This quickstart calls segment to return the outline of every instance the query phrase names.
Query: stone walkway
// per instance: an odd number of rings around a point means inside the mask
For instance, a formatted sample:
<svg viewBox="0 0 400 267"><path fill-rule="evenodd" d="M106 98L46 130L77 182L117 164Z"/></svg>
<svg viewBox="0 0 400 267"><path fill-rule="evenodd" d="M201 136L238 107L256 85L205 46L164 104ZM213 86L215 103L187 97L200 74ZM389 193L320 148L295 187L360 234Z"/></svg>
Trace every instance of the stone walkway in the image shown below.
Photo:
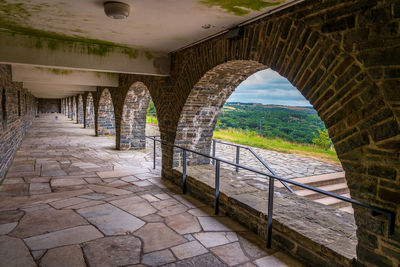
<svg viewBox="0 0 400 267"><path fill-rule="evenodd" d="M54 120L54 113L36 118L15 157L0 190L0 266L159 266L302 266L297 261L280 251L264 249L262 241L238 224L226 217L212 215L212 209L193 199L178 193L178 188L160 179L160 169L152 170L151 152L139 151L127 151L123 152L114 150L115 137L93 137L94 129L85 129L59 114L59 120Z"/></svg>

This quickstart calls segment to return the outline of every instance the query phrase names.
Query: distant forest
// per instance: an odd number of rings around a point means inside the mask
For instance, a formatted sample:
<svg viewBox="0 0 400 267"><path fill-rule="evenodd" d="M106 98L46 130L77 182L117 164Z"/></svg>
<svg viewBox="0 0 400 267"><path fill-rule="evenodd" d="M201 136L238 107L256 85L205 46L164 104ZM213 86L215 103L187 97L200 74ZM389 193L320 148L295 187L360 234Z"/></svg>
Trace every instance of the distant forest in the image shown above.
<svg viewBox="0 0 400 267"><path fill-rule="evenodd" d="M261 132L263 137L280 138L291 142L312 144L312 140L316 137L312 133L318 134L318 129L322 130L326 129L324 124L319 117L316 111L311 107L298 107L284 106L266 105L250 103L230 102L225 104L219 115L216 129L238 128L244 130L256 131L259 132L261 120Z"/></svg>

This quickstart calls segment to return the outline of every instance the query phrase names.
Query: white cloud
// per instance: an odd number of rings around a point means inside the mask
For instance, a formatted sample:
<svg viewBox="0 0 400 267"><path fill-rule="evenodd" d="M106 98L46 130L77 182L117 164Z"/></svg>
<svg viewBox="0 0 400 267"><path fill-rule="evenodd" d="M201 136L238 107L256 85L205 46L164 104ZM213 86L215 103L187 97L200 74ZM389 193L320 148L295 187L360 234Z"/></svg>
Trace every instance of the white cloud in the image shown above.
<svg viewBox="0 0 400 267"><path fill-rule="evenodd" d="M238 86L229 99L228 102L258 103L267 104L284 105L297 106L311 106L309 102L305 99L297 89L291 85L289 81L281 76L276 72L270 69L260 71L252 75Z"/></svg>

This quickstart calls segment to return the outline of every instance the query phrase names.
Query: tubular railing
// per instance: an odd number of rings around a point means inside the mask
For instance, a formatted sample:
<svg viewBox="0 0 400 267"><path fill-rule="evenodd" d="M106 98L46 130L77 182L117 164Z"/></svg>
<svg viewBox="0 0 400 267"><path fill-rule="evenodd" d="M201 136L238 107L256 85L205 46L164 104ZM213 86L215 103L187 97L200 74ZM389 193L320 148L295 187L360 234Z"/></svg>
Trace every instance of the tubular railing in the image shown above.
<svg viewBox="0 0 400 267"><path fill-rule="evenodd" d="M252 148L235 144L224 142L216 139L212 139L212 156L215 157L216 153L216 143L218 143L231 146L236 147L236 159L235 163L238 164L240 163L240 148L247 150L266 168L267 168L269 172L273 175L277 177L279 177L273 170ZM292 193L296 194L294 190L285 182L284 181L280 181L283 186ZM237 167L235 168L237 173L239 172L239 167L235 166ZM213 165L215 165L215 160L212 160Z"/></svg>
<svg viewBox="0 0 400 267"><path fill-rule="evenodd" d="M373 216L380 215L385 215L388 219L388 235L394 235L395 221L396 216L395 212L377 207L352 199L317 188L294 181L261 171L236 163L231 162L214 156L212 156L183 147L165 142L152 136L145 136L153 141L153 150L154 154L153 161L153 168L155 169L156 152L155 154L156 141L163 145L175 148L181 149L183 154L182 161L182 191L184 195L186 192L187 170L187 152L193 153L213 160L216 166L215 173L215 198L214 211L215 215L219 215L219 196L220 174L220 162L227 164L268 177L269 177L268 203L267 237L266 247L271 249L272 233L273 202L274 192L274 180L277 180L297 186L350 203L369 209Z"/></svg>

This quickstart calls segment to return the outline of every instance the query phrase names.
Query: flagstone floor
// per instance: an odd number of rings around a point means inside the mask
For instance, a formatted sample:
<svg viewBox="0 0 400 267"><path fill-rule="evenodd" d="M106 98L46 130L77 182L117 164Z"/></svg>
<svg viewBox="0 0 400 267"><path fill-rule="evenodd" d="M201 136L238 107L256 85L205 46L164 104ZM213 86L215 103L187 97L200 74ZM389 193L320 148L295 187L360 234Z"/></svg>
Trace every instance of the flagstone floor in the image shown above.
<svg viewBox="0 0 400 267"><path fill-rule="evenodd" d="M61 114L55 120L55 114L41 114L33 123L16 155L7 175L0 188L0 266L160 266L287 266L302 266L298 262L281 251L264 249L262 241L258 237L225 216L213 216L211 208L192 198L180 194L178 188L161 179L159 169L152 170L152 151L115 151L115 137L94 137L94 129L84 129Z"/></svg>

